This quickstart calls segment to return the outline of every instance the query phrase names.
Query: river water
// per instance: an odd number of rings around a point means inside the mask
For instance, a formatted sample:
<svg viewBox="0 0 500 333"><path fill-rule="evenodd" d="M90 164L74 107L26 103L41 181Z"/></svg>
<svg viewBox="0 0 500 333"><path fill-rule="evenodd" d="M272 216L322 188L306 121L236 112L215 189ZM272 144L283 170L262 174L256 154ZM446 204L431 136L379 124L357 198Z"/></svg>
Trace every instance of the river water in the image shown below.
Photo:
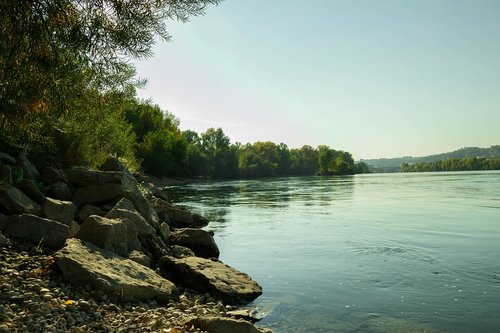
<svg viewBox="0 0 500 333"><path fill-rule="evenodd" d="M280 333L319 332L500 332L500 172L451 172L443 173L376 174L341 177L315 177L281 178L191 184L169 189L172 199L212 219L208 229L214 230L222 261L248 274L263 287L264 293L252 304L266 314L260 325L269 327Z"/></svg>

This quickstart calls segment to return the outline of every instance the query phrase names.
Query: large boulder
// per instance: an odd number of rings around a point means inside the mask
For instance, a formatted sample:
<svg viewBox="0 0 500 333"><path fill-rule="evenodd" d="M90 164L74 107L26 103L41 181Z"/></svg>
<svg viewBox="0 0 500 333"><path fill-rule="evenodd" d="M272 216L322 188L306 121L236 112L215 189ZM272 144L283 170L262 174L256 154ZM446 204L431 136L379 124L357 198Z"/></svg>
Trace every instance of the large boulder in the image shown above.
<svg viewBox="0 0 500 333"><path fill-rule="evenodd" d="M159 198L154 198L151 203L153 208L159 216L160 221L163 221L169 224L170 226L184 228L182 227L200 228L209 224L209 220L197 214L193 214L187 210L177 205L172 204L166 201Z"/></svg>
<svg viewBox="0 0 500 333"><path fill-rule="evenodd" d="M108 250L123 256L127 256L128 252L127 239L127 226L121 221L113 220L95 215L90 215L83 223L80 227L80 229L76 235L77 238L90 242L103 249Z"/></svg>
<svg viewBox="0 0 500 333"><path fill-rule="evenodd" d="M41 245L50 249L60 249L65 243L66 239L70 237L70 231L68 226L53 220L42 218L38 216L27 214L23 214L18 216L11 216L9 219L9 223L5 231L5 234L13 238Z"/></svg>
<svg viewBox="0 0 500 333"><path fill-rule="evenodd" d="M158 229L159 225L158 219L156 214L153 214L154 212L149 202L142 194L138 188L135 182L129 189L125 190L123 196L131 201L136 209L151 225L155 230Z"/></svg>
<svg viewBox="0 0 500 333"><path fill-rule="evenodd" d="M141 237L140 242L142 247L141 250L146 253L148 253L150 258L151 258L154 264L162 257L170 254L169 248L161 238L161 237L155 234L147 237Z"/></svg>
<svg viewBox="0 0 500 333"><path fill-rule="evenodd" d="M20 153L16 158L16 164L22 168L23 170L23 174L25 178L36 179L40 178L40 174L37 169L28 159L23 153Z"/></svg>
<svg viewBox="0 0 500 333"><path fill-rule="evenodd" d="M188 257L177 259L166 256L159 260L158 265L161 275L178 284L204 293L208 292L213 296L221 300L225 303L231 304L246 303L250 302L262 294L262 288L246 274L238 271L226 265L221 262L197 257Z"/></svg>
<svg viewBox="0 0 500 333"><path fill-rule="evenodd" d="M73 196L72 200L77 207L81 207L86 204L100 204L108 202L123 196L123 191L122 187L118 184L111 183L107 184L103 183L103 184L84 187L78 188L75 192Z"/></svg>
<svg viewBox="0 0 500 333"><path fill-rule="evenodd" d="M97 171L84 168L78 168L74 167L76 168L71 168L64 171L69 184L75 187L84 187L96 185L101 184L116 184L121 185L124 181L124 174L121 172Z"/></svg>
<svg viewBox="0 0 500 333"><path fill-rule="evenodd" d="M167 255L176 258L181 258L193 256L196 256L194 252L190 249L189 248L177 245L172 245L166 249L167 251Z"/></svg>
<svg viewBox="0 0 500 333"><path fill-rule="evenodd" d="M45 187L45 193L47 197L50 197L55 199L67 201L72 199L72 193L71 189L67 183L60 181L53 183Z"/></svg>
<svg viewBox="0 0 500 333"><path fill-rule="evenodd" d="M99 168L100 171L124 171L128 172L128 170L124 164L117 158L113 157L108 157L103 164L100 165Z"/></svg>
<svg viewBox="0 0 500 333"><path fill-rule="evenodd" d="M118 298L122 301L143 301L153 299L164 302L175 297L177 293L176 287L169 281L163 278L147 267L128 259L123 258L112 252L104 250L91 243L75 239L68 239L66 246L55 254L55 261L65 277L74 284L79 286L88 285L109 295Z"/></svg>
<svg viewBox="0 0 500 333"><path fill-rule="evenodd" d="M182 324L185 326L189 327L193 326L204 331L220 333L272 333L272 330L265 328L259 328L255 327L252 323L244 320L239 319L235 319L224 317L214 317L192 317L185 320Z"/></svg>
<svg viewBox="0 0 500 333"><path fill-rule="evenodd" d="M73 221L75 217L76 209L75 205L70 201L63 201L51 198L47 198L43 205L43 211L46 217L53 220L69 225L71 221Z"/></svg>
<svg viewBox="0 0 500 333"><path fill-rule="evenodd" d="M125 218L131 220L135 225L139 236L147 236L151 235L155 233L155 229L148 223L142 215L138 213L134 206L132 202L126 198L122 198L104 217L111 219L116 219Z"/></svg>
<svg viewBox="0 0 500 333"><path fill-rule="evenodd" d="M22 214L24 213L37 215L41 215L42 210L40 205L35 202L21 191L14 187L8 185L6 186L0 186L0 203L9 213L14 214Z"/></svg>
<svg viewBox="0 0 500 333"><path fill-rule="evenodd" d="M204 258L218 258L220 253L219 249L212 236L209 232L201 229L187 228L182 228L174 231L170 234L169 238L170 244L183 246L192 249L197 256Z"/></svg>
<svg viewBox="0 0 500 333"><path fill-rule="evenodd" d="M66 183L68 182L65 174L60 170L51 167L47 167L43 169L42 170L41 175L41 179L43 183L47 186L57 182L62 182Z"/></svg>
<svg viewBox="0 0 500 333"><path fill-rule="evenodd" d="M131 252L130 252L127 258L135 262L147 267L150 267L151 263L151 259L145 254L142 251L134 250Z"/></svg>
<svg viewBox="0 0 500 333"><path fill-rule="evenodd" d="M90 216L93 215L105 216L106 212L100 208L96 206L88 204L85 204L79 211L77 215L79 221L83 222L86 219Z"/></svg>
<svg viewBox="0 0 500 333"><path fill-rule="evenodd" d="M16 182L15 187L19 189L33 200L39 204L43 204L46 198L44 194L40 191L39 185L36 185L34 181L30 179L23 179L17 183Z"/></svg>
<svg viewBox="0 0 500 333"><path fill-rule="evenodd" d="M158 226L158 222L154 218L152 209L149 203L143 195L137 185L135 178L127 171L100 171L76 168L66 170L66 175L69 182L76 190L73 197L73 201L79 208L85 204L101 204L110 202L117 198L125 197L131 201L136 209L156 230Z"/></svg>

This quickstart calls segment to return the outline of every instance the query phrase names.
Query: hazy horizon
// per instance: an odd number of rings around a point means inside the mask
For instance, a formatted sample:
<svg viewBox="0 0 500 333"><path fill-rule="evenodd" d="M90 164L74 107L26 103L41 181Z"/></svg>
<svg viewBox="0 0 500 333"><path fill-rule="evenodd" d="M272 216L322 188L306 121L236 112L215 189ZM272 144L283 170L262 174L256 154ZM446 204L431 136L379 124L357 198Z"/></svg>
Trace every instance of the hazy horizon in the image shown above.
<svg viewBox="0 0 500 333"><path fill-rule="evenodd" d="M188 23L168 22L169 31L173 36L172 43L157 43L152 58L136 62L138 75L149 80L147 87L138 91L139 97L149 99L178 117L182 128L203 132L210 127L221 127L233 142L273 141L286 143L290 147L326 145L351 152L356 159L387 158L407 156L424 156L456 150L462 147L488 147L499 143L500 105L500 42L500 1L354 1L350 2L319 0L312 3L297 1L250 1L232 0L207 8L205 16L192 18Z"/></svg>

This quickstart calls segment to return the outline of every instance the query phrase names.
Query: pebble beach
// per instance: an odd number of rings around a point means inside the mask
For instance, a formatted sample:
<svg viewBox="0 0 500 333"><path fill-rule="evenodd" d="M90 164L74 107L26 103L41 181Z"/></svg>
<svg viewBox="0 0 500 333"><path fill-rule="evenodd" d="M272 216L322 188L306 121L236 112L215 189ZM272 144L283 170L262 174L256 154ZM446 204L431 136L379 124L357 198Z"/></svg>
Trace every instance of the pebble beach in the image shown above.
<svg viewBox="0 0 500 333"><path fill-rule="evenodd" d="M105 294L93 290L88 286L73 286L63 279L54 263L52 254L34 246L29 246L9 240L7 245L0 247L0 323L0 333L11 332L157 332L167 333L204 332L200 329L183 325L189 318L195 316L208 316L229 317L228 312L234 309L216 301L207 294L203 295L186 289L181 290L178 300L163 304L152 301L136 303L123 303L118 299L109 299Z"/></svg>

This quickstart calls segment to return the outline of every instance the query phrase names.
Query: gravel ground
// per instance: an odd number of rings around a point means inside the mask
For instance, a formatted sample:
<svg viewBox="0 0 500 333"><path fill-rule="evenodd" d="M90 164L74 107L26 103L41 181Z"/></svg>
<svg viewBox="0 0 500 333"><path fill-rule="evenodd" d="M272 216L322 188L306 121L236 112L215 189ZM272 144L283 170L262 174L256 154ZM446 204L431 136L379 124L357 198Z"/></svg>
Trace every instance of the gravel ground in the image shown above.
<svg viewBox="0 0 500 333"><path fill-rule="evenodd" d="M52 253L47 253L33 246L28 246L10 240L8 245L0 248L0 333L9 332L151 332L173 333L190 332L204 332L193 327L184 327L182 323L190 316L229 316L226 312L232 309L213 299L208 294L202 295L189 290L182 290L178 301L160 305L154 301L137 303L122 303L115 299L110 299L101 292L92 290L89 286L74 286L64 280L54 264Z"/></svg>

